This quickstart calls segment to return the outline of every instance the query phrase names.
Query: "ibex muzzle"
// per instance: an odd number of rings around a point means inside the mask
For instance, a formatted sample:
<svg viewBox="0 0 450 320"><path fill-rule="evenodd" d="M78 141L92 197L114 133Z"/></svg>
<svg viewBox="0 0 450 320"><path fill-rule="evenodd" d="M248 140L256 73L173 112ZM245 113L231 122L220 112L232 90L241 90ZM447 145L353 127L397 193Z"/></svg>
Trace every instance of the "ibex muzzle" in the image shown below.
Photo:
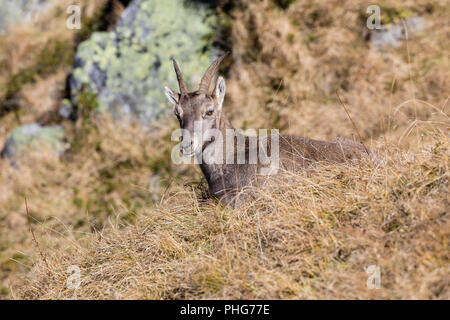
<svg viewBox="0 0 450 320"><path fill-rule="evenodd" d="M248 186L261 186L271 177L261 172L272 172L279 173L278 167L283 171L295 171L302 170L316 162L322 161L335 163L361 157L366 151L363 145L348 139L337 139L331 142L314 140L302 137L276 134L274 140L264 136L250 137L239 132L233 128L222 110L226 87L223 77L216 77L219 65L226 56L225 54L214 61L202 77L198 90L190 92L184 80L181 71L174 59L173 63L179 86L179 93L165 86L165 94L167 98L174 106L174 112L180 124L182 131L182 140L180 147L183 154L188 157L197 157L202 171L207 180L211 194L217 198L223 203L235 206L242 202L242 190ZM269 170L274 162L267 162L267 152L260 153L262 145L267 146L267 151L272 154L276 153L277 171ZM217 160L217 154L223 152L222 162ZM224 160L244 158L244 162ZM258 159L253 161L256 154ZM238 145L237 141L244 142Z"/></svg>

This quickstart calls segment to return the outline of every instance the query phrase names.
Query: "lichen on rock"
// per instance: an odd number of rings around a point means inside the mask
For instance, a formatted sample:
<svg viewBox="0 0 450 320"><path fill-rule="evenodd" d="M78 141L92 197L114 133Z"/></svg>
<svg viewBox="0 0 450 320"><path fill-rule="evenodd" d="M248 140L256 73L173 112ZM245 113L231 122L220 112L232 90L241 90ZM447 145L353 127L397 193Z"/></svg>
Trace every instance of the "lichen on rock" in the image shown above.
<svg viewBox="0 0 450 320"><path fill-rule="evenodd" d="M176 88L176 82L170 57L175 57L181 66L186 79L190 84L198 81L202 71L206 69L212 57L212 41L214 32L215 18L211 11L203 5L180 0L134 0L125 10L112 32L94 32L90 39L80 44L76 56L73 74L70 80L70 86L73 104L77 104L77 98L83 88L97 94L100 110L108 110L115 117L123 115L138 119L145 124L150 124L167 113L169 109L164 99L163 88L166 84Z"/></svg>
<svg viewBox="0 0 450 320"><path fill-rule="evenodd" d="M10 133L0 154L1 156L13 159L21 153L27 150L40 148L44 147L53 150L58 153L62 153L67 147L63 140L64 138L64 132L61 126L42 126L36 123L19 126Z"/></svg>
<svg viewBox="0 0 450 320"><path fill-rule="evenodd" d="M5 32L11 24L16 23L20 21L25 22L30 21L33 14L37 12L42 11L48 8L49 4L47 0L7 0L5 1L0 1L0 34Z"/></svg>

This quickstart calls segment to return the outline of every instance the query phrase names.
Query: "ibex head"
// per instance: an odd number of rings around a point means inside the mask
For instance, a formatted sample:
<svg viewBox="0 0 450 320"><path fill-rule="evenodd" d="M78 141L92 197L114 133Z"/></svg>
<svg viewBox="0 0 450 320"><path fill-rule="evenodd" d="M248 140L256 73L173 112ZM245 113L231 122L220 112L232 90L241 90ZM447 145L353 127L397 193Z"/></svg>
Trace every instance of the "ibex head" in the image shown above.
<svg viewBox="0 0 450 320"><path fill-rule="evenodd" d="M180 94L168 87L165 87L165 94L167 98L174 106L174 111L175 115L179 121L182 132L181 150L185 156L190 157L200 154L208 142L211 138L204 135L211 129L218 129L225 92L225 80L220 76L215 83L214 90L210 92L211 85L216 77L219 65L227 54L225 54L214 61L206 71L201 80L199 87L197 91L189 92L180 70L174 58L173 63L178 82ZM201 128L200 132L195 132L193 128Z"/></svg>

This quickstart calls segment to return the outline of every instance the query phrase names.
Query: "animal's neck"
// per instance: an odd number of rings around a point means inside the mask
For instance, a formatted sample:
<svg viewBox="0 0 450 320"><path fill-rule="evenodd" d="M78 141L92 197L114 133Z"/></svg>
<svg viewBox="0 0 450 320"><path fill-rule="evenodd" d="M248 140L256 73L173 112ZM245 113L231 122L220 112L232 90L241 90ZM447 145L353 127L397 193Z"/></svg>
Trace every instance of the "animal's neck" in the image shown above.
<svg viewBox="0 0 450 320"><path fill-rule="evenodd" d="M227 130L235 130L228 119L225 114L222 113L219 118L217 127L220 132L222 136L222 148L223 152L222 157L222 161L216 161L215 156L215 151L219 142L215 140L214 142L208 144L208 145L203 151L201 157L203 157L202 159L198 159L200 163L200 167L207 180L210 185L213 180L216 180L222 176L224 171L223 168L225 165L225 161L227 152L226 148ZM228 152L234 152L234 150L228 150Z"/></svg>
<svg viewBox="0 0 450 320"><path fill-rule="evenodd" d="M226 131L228 129L233 129L234 131L234 127L231 124L227 117L224 113L221 113L219 117L219 123L218 127L220 131L221 131L224 136Z"/></svg>

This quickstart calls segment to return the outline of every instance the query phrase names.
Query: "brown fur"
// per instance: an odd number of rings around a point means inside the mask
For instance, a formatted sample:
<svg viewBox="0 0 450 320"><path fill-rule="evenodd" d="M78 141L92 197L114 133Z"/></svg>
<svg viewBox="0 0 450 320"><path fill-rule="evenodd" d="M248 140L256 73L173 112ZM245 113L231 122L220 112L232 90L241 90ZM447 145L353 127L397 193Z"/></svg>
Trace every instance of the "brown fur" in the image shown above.
<svg viewBox="0 0 450 320"><path fill-rule="evenodd" d="M279 169L276 175L258 175L260 168L265 167L259 160L257 164L249 164L248 161L250 152L249 141L249 137L245 135L245 164L206 164L204 161L199 165L208 183L209 188L212 195L220 200L224 205L238 206L241 202L245 200L251 191L242 192L245 187L262 187L270 180L277 177L287 171L299 171L304 170L316 162L341 163L354 159L358 159L367 154L363 145L348 139L338 138L330 142L317 140L291 135L279 135ZM220 122L220 129L224 138L224 155L228 152L233 152L236 161L237 147L236 138L234 145L234 150L226 150L226 129L234 129L224 114L222 112ZM262 139L266 139L266 136L258 136L258 142ZM270 138L267 142L270 151Z"/></svg>
<svg viewBox="0 0 450 320"><path fill-rule="evenodd" d="M168 98L175 106L174 111L180 123L180 127L190 134L183 133L183 138L180 145L181 149L186 156L196 156L209 187L210 193L226 205L237 206L252 193L247 191L248 187L261 187L274 178L287 171L294 172L304 170L316 162L335 163L340 163L359 158L370 153L363 145L348 139L338 138L330 142L289 135L279 135L279 161L277 170L268 175L261 174L261 170L267 170L271 169L270 165L263 163L258 149L260 145L267 146L268 156L271 152L270 135L264 136L258 136L256 146L250 143L250 137L243 135L235 130L222 111L222 105L225 93L225 82L220 76L211 95L208 91L210 83L215 76L219 63L226 56L222 56L212 63L203 77L199 89L193 92L188 92L180 70L174 59L173 62L181 93L177 93L166 86L166 94ZM209 157L214 158L215 142L213 138L196 141L194 134L194 121L201 122L202 134L207 133L209 129L217 129L222 133L223 143L223 162L218 163L204 160ZM233 130L234 148L227 151L227 133L229 129ZM238 137L246 142L242 151L238 149L237 143ZM255 164L249 163L249 154L257 154L257 160ZM241 159L245 159L244 163L238 165L237 156L238 152L243 152ZM235 159L231 164L226 164L227 154Z"/></svg>

